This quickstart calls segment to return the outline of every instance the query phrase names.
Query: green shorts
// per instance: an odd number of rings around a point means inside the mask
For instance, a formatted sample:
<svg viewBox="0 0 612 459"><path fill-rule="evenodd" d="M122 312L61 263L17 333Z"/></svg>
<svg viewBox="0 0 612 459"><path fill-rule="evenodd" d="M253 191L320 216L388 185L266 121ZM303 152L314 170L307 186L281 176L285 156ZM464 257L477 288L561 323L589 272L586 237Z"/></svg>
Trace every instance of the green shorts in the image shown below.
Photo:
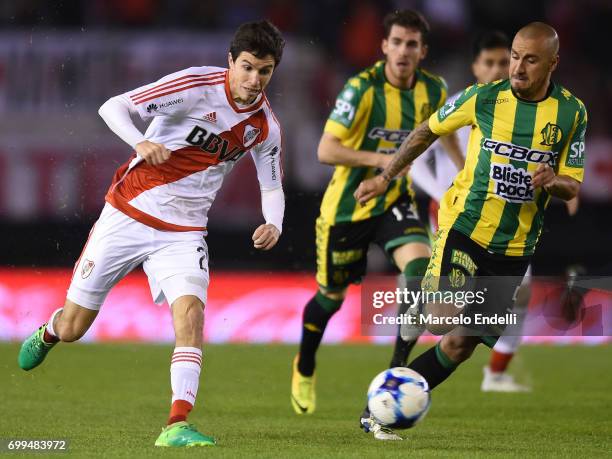
<svg viewBox="0 0 612 459"><path fill-rule="evenodd" d="M488 292L482 305L472 306L469 310L470 314L502 315L513 309L515 294L522 281L530 262L530 256L509 256L490 252L462 233L456 230L440 228L433 239L432 256L422 283L422 290L437 291L467 290ZM483 343L490 347L495 345L505 326L484 326L473 328Z"/></svg>
<svg viewBox="0 0 612 459"><path fill-rule="evenodd" d="M391 259L394 249L411 242L420 242L430 245L429 236L425 226L418 218L416 207L408 196L400 198L382 214L365 220L330 225L320 216L316 222L317 272L316 278L319 285L329 291L335 291L343 289L352 283L359 283L366 273L368 248L371 243L375 243L381 247Z"/></svg>

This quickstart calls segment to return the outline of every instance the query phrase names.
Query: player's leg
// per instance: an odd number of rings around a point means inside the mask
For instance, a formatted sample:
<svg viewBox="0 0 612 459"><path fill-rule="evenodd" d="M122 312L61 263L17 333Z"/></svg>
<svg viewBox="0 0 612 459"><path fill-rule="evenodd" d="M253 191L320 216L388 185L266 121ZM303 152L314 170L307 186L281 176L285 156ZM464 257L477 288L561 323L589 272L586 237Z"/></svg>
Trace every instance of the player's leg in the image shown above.
<svg viewBox="0 0 612 459"><path fill-rule="evenodd" d="M470 357L478 344L482 342L479 336L466 336L456 335L451 333L446 335L435 345L420 355L411 362L407 367L416 371L426 379L431 390L447 379L459 365Z"/></svg>
<svg viewBox="0 0 612 459"><path fill-rule="evenodd" d="M403 282L401 284L405 289L415 291L420 289L420 284L425 273L430 259L431 251L429 244L422 242L413 242L401 246L396 249L393 254L393 258L397 267L402 273ZM411 351L424 330L421 326L416 325L412 326L399 326L389 367L391 368L406 365ZM417 305L411 305L407 303L399 303L398 316L409 312L409 308L416 313L419 311Z"/></svg>
<svg viewBox="0 0 612 459"><path fill-rule="evenodd" d="M150 255L144 263L143 267L148 277L153 298L156 303L163 303L165 299L170 304L175 335L175 344L170 363L170 380L172 392L170 411L166 425L155 442L155 446L172 447L209 446L216 444L214 438L198 432L195 427L186 421L196 402L203 358L202 345L205 306L209 281L208 264L208 251L202 232L178 233L153 231L154 244L158 249Z"/></svg>
<svg viewBox="0 0 612 459"><path fill-rule="evenodd" d="M72 342L81 338L89 328L97 316L98 311L85 308L67 299L63 308L57 309L51 316L48 322L44 324L25 340L22 344L18 358L18 362L20 367L25 370L30 370L41 364L50 350L60 341L67 342Z"/></svg>
<svg viewBox="0 0 612 459"><path fill-rule="evenodd" d="M316 294L307 304L304 309L302 319L302 333L299 348L299 353L295 356L292 366L291 397L292 406L296 414L312 414L316 408L315 378L314 374L316 363L316 354L328 323L335 313L339 310L346 295L347 288L335 291L328 291L320 287Z"/></svg>
<svg viewBox="0 0 612 459"><path fill-rule="evenodd" d="M173 302L171 308L176 341L170 367L172 392L172 403L167 425L187 420L187 416L194 406L197 394L202 362L202 338L204 319L204 304L197 296L186 295L180 297Z"/></svg>
<svg viewBox="0 0 612 459"><path fill-rule="evenodd" d="M384 213L376 233L375 241L386 253L401 273L398 277L398 288L410 290L420 290L420 284L429 263L431 252L429 238L426 227L419 221L415 206L408 196L400 199ZM398 326L392 356L389 367L405 366L411 351L425 328L418 326ZM370 415L367 404L360 416L360 426L366 433L373 432L376 440L402 440L399 436L389 429L378 424ZM418 313L418 308L410 308L410 304L401 302L398 306L398 316L411 312Z"/></svg>
<svg viewBox="0 0 612 459"><path fill-rule="evenodd" d="M397 200L383 215L374 240L386 253L401 273L398 282L398 288L412 290L420 290L420 284L428 265L431 254L429 235L425 226L419 219L416 207L408 195ZM423 331L421 326L398 326L398 328L390 368L398 366L406 366L410 352ZM398 306L398 315L402 315L408 312L417 312L417 308L410 308L411 304L401 303Z"/></svg>
<svg viewBox="0 0 612 459"><path fill-rule="evenodd" d="M320 288L304 308L302 322L302 331L298 355L294 359L292 367L291 402L296 414L310 414L314 412L316 405L315 380L316 354L329 321L340 308L345 297L349 284L360 280L365 273L367 261L367 250L375 223L369 220L347 224L329 225L320 216L316 223L317 267L317 281Z"/></svg>
<svg viewBox="0 0 612 459"><path fill-rule="evenodd" d="M346 296L347 286L340 289L329 290L320 286L317 292L306 305L303 312L302 321L302 336L300 342L299 353L296 357L296 365L297 369L301 375L309 377L314 374L316 363L316 354L329 321L340 308Z"/></svg>
<svg viewBox="0 0 612 459"><path fill-rule="evenodd" d="M402 289L415 290L420 290L420 283L429 263L431 251L429 244L417 239L402 245L394 249L392 256L395 264L402 273L398 282L398 287ZM395 341L391 360L389 364L389 368L401 366L406 366L409 355L425 328L416 325L407 327L398 326L397 335ZM373 421L367 403L360 417L360 425L365 432L373 432L376 439L381 440L401 440L401 438L390 430L379 425ZM401 302L398 306L398 316L408 313L411 304ZM414 307L414 312L418 314L418 308Z"/></svg>
<svg viewBox="0 0 612 459"><path fill-rule="evenodd" d="M476 275L483 255L486 251L468 238L454 230L439 229L434 240L432 257L423 281L423 289L427 291L435 291L440 289L469 288L468 281ZM465 329L458 328L443 336L438 343L413 360L407 367L418 372L425 378L432 389L449 377L458 365L469 358L478 343L482 342L481 336L469 336ZM453 273L461 273L462 279L466 280L465 284L452 287L446 280ZM436 314L445 314L444 307L437 312L435 305L426 311Z"/></svg>
<svg viewBox="0 0 612 459"><path fill-rule="evenodd" d="M144 239L141 233L144 226L111 207L106 205L90 234L81 255L76 263L64 306L54 311L49 320L24 341L19 354L18 361L21 368L28 371L41 364L51 348L60 341L71 342L78 340L85 334L97 316L99 310L111 288L122 278L139 264L143 260Z"/></svg>
<svg viewBox="0 0 612 459"><path fill-rule="evenodd" d="M198 391L202 362L202 336L204 320L204 304L199 297L191 295L184 295L173 301L171 307L176 341L170 367L172 395L170 414L165 428L155 442L155 446L172 447L199 446L212 446L216 443L213 437L198 432L194 426L187 423L187 418L195 403Z"/></svg>
<svg viewBox="0 0 612 459"><path fill-rule="evenodd" d="M517 320L515 324L509 325L492 349L488 365L483 368L483 379L481 385L481 390L485 392L527 392L531 390L530 387L516 382L513 376L507 373L507 369L517 350L520 345L522 338L522 328L527 311L529 302L531 295L531 266L530 266L517 293L513 311L516 315Z"/></svg>
<svg viewBox="0 0 612 459"><path fill-rule="evenodd" d="M515 292L520 283L520 277L525 273L529 259L522 257L509 257L502 255L492 254L458 231L441 229L436 236L432 259L423 283L424 290L462 290L475 289L488 292L486 296L487 300L483 304L475 302L465 307L465 313L471 316L476 313L485 313L489 315L505 314L512 306ZM450 376L457 366L469 358L477 345L482 342L491 348L499 338L499 328L487 326L472 328L457 327L445 335L439 343L412 361L408 366L422 375L428 382L431 390L436 387ZM478 279L473 276L484 276L487 282ZM435 304L431 311L436 311Z"/></svg>

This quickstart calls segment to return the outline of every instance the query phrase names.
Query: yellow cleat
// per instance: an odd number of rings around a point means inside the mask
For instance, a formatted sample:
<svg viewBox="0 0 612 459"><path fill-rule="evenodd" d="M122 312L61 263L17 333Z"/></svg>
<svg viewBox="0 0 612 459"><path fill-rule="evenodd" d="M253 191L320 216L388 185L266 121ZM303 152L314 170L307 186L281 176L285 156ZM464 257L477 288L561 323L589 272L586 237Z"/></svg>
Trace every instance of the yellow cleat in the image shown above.
<svg viewBox="0 0 612 459"><path fill-rule="evenodd" d="M297 367L298 360L299 356L296 356L293 361L292 381L291 390L291 402L294 410L298 415L307 414L312 414L315 410L316 405L315 382L315 376L307 377L300 374Z"/></svg>

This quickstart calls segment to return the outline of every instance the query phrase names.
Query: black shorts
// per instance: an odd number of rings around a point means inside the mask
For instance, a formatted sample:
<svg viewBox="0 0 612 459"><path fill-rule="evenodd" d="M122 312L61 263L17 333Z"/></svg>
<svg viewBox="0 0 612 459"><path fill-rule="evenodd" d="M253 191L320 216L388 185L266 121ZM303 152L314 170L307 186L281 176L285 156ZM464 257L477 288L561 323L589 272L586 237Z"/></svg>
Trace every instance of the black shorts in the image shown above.
<svg viewBox="0 0 612 459"><path fill-rule="evenodd" d="M453 229L439 229L433 241L432 256L422 283L422 290L427 291L478 291L483 292L484 303L480 304L473 304L466 308L466 313L473 317L476 313L491 316L497 315L503 316L513 309L516 292L521 283L530 262L530 256L525 257L509 256L493 253L484 248L462 233ZM504 330L504 325L485 325L481 326L468 326L491 348Z"/></svg>
<svg viewBox="0 0 612 459"><path fill-rule="evenodd" d="M400 198L382 214L365 220L330 225L321 216L316 220L317 273L316 278L319 285L329 291L342 290L352 283L359 283L366 272L368 247L372 243L377 243L391 259L394 250L398 247L411 242L420 242L430 245L430 240L426 228L418 218L416 207L408 196Z"/></svg>

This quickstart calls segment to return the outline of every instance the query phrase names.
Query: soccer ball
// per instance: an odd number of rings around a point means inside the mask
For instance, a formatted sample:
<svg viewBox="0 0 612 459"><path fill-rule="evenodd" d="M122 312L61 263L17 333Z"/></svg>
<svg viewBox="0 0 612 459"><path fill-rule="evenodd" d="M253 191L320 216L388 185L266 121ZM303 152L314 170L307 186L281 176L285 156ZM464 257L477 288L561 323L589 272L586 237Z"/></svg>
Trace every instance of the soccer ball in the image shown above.
<svg viewBox="0 0 612 459"><path fill-rule="evenodd" d="M430 395L428 383L419 373L408 368L396 367L382 372L375 377L369 387L367 395L370 413L378 423L387 427L398 429L404 429L412 427L424 417L430 407Z"/></svg>

